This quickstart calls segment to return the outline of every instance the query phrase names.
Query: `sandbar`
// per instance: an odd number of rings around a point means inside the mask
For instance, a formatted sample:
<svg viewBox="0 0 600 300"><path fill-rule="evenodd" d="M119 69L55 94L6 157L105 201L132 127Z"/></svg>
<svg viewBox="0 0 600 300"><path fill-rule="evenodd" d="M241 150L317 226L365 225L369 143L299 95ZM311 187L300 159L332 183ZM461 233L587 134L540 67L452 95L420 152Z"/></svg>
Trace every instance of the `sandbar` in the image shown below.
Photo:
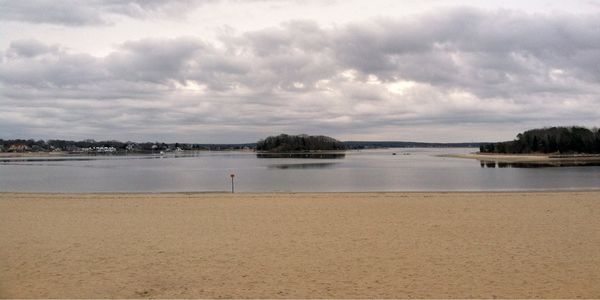
<svg viewBox="0 0 600 300"><path fill-rule="evenodd" d="M550 154L512 154L490 153L482 153L478 152L476 153L450 154L439 155L443 157L466 158L471 159L476 159L482 161L492 161L510 163L539 163L543 164L552 163L585 163L600 162L600 155L596 154L574 154L570 155Z"/></svg>

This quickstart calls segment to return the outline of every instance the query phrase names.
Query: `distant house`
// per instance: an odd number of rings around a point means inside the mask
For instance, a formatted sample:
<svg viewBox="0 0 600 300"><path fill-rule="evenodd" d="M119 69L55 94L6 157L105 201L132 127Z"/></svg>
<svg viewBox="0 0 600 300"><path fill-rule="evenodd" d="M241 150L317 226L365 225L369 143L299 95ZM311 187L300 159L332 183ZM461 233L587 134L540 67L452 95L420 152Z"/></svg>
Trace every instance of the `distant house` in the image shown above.
<svg viewBox="0 0 600 300"><path fill-rule="evenodd" d="M86 148L81 148L76 152L98 153L115 153L117 149L114 147L88 147Z"/></svg>
<svg viewBox="0 0 600 300"><path fill-rule="evenodd" d="M127 144L126 149L126 150L132 152L130 151L135 151L137 149L137 145L133 143L129 143L131 144Z"/></svg>
<svg viewBox="0 0 600 300"><path fill-rule="evenodd" d="M94 151L98 153L112 153L116 152L116 148L114 147L93 147Z"/></svg>
<svg viewBox="0 0 600 300"><path fill-rule="evenodd" d="M64 149L65 150L71 152L81 152L83 151L82 148L78 147L74 145L66 145Z"/></svg>
<svg viewBox="0 0 600 300"><path fill-rule="evenodd" d="M8 151L11 152L23 152L28 150L30 148L26 145L22 144L13 144L9 147Z"/></svg>

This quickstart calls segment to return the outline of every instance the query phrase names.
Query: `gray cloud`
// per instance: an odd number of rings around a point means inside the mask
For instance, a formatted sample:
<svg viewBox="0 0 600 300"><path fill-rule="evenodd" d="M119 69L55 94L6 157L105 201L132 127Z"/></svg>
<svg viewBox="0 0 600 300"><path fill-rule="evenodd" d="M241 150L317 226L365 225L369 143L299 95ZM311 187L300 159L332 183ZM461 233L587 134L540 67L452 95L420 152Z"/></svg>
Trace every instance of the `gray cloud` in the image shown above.
<svg viewBox="0 0 600 300"><path fill-rule="evenodd" d="M434 14L408 21L377 21L372 24L355 25L342 34L338 43L347 46L337 48L339 56L346 65L366 73L377 74L382 80L399 76L429 83L467 89L485 96L491 96L506 92L506 88L516 89L514 93L521 93L530 87L535 90L540 84L545 84L544 88L557 88L557 83L544 78L554 69L558 69L588 83L597 83L597 62L599 45L598 15L584 16L544 16L505 11L489 13L470 9L458 9L442 14Z"/></svg>
<svg viewBox="0 0 600 300"><path fill-rule="evenodd" d="M201 52L203 47L202 43L196 40L183 38L171 40L166 42L161 40L144 40L132 42L127 42L121 46L120 51L111 54L104 60L113 77L133 81L143 81L157 83L173 80L185 81L185 72L190 66L191 60L196 52Z"/></svg>
<svg viewBox="0 0 600 300"><path fill-rule="evenodd" d="M24 0L18 1L0 0L0 20L7 20L34 23L41 23L71 26L94 25L104 25L112 23L111 16L118 15L136 18L144 18L154 16L170 16L181 15L201 4L215 1L211 0L128 0L124 1L116 0Z"/></svg>
<svg viewBox="0 0 600 300"><path fill-rule="evenodd" d="M8 56L16 57L20 56L25 57L33 57L49 53L55 53L59 51L58 46L52 46L46 45L36 40L30 39L24 40L18 40L11 42L7 51Z"/></svg>
<svg viewBox="0 0 600 300"><path fill-rule="evenodd" d="M125 42L103 57L68 51L57 45L45 45L34 40L14 40L3 53L0 75L2 92L0 116L7 128L24 127L13 134L31 132L51 137L58 132L69 132L75 137L87 136L141 140L166 137L199 141L195 136L221 137L214 141L251 141L264 135L278 132L331 134L343 138L364 138L457 141L473 133L472 140L486 140L482 128L493 128L507 139L516 131L534 126L555 125L595 125L600 116L600 18L596 15L535 15L512 11L485 11L463 8L401 19L380 19L328 28L306 21L289 22L277 27L237 34L223 34L216 43L195 37L167 39L146 39ZM153 10L163 4L157 2L145 4ZM105 136L118 131L121 136ZM415 130L419 126L432 131ZM447 128L458 128L454 134Z"/></svg>

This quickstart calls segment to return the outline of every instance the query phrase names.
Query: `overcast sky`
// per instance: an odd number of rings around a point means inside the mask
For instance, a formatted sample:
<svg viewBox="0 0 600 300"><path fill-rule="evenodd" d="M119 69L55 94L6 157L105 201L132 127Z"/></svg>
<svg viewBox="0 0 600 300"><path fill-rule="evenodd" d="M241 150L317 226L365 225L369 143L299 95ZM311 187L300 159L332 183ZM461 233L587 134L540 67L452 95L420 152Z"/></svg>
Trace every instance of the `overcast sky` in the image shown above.
<svg viewBox="0 0 600 300"><path fill-rule="evenodd" d="M232 142L253 142L262 137L282 133L326 134L342 140L387 140L455 142L510 140L521 130L552 125L600 126L600 1L397 1L203 0L123 0L0 0L0 138L84 139L213 143Z"/></svg>

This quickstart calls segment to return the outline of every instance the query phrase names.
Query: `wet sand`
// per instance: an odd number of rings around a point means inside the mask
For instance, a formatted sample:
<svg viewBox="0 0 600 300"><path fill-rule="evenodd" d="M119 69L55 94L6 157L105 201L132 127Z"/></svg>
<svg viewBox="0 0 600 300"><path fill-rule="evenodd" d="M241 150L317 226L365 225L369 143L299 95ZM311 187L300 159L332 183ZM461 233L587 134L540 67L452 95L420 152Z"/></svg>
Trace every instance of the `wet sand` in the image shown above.
<svg viewBox="0 0 600 300"><path fill-rule="evenodd" d="M571 191L566 192L425 193L302 193L228 194L176 193L154 194L44 194L0 193L0 298L231 298L578 298L600 298L600 191Z"/></svg>
<svg viewBox="0 0 600 300"><path fill-rule="evenodd" d="M591 154L587 155L583 154L578 155L538 154L509 154L487 153L466 153L464 154L451 154L439 155L442 157L448 157L463 158L476 159L482 161L491 161L511 163L573 163L579 162L583 163L600 162L600 155L596 154Z"/></svg>

